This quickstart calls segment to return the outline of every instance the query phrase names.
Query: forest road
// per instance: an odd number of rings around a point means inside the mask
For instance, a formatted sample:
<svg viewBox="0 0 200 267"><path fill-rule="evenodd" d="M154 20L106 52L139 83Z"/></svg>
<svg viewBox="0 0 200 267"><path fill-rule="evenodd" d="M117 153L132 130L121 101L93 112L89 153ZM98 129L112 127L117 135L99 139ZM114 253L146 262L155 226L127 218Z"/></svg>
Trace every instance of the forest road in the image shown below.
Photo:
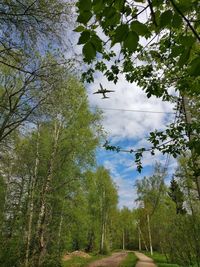
<svg viewBox="0 0 200 267"><path fill-rule="evenodd" d="M104 258L100 260L95 261L88 265L88 267L116 267L120 266L120 264L125 258L128 254L128 252L115 252L117 253L113 253L110 257Z"/></svg>
<svg viewBox="0 0 200 267"><path fill-rule="evenodd" d="M151 258L148 257L142 253L138 252L134 252L136 256L138 259L137 263L135 267L156 267L156 265Z"/></svg>

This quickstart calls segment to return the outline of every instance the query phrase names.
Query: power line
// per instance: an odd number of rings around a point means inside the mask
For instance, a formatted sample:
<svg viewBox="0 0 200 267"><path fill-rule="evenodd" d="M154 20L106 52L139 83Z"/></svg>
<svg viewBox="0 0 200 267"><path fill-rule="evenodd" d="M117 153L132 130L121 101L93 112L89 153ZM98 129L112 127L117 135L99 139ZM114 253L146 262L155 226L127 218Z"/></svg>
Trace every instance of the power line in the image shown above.
<svg viewBox="0 0 200 267"><path fill-rule="evenodd" d="M91 106L91 108L96 109L98 108L103 110L118 111L132 112L145 113L152 113L167 114L175 114L175 112L169 112L159 111L145 110L129 109L123 109L113 108L109 108L97 107Z"/></svg>

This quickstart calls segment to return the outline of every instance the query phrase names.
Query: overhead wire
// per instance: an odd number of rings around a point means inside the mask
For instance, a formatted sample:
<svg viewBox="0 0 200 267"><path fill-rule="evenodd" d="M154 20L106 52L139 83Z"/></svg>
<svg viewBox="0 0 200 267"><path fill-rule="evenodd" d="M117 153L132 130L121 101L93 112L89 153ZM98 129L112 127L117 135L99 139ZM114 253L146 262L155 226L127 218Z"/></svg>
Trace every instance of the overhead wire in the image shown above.
<svg viewBox="0 0 200 267"><path fill-rule="evenodd" d="M113 108L99 107L91 106L90 108L94 109L98 109L98 108L102 110L119 111L131 112L142 113L148 113L163 114L175 114L175 112L160 111L146 110L129 109Z"/></svg>

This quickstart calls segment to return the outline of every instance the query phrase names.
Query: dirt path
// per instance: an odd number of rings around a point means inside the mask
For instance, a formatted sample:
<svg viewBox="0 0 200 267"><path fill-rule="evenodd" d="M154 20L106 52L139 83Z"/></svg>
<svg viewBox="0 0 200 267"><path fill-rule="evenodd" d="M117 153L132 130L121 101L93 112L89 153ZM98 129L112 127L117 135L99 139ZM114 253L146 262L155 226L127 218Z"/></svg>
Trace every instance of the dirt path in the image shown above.
<svg viewBox="0 0 200 267"><path fill-rule="evenodd" d="M113 253L112 256L99 260L95 261L92 263L87 266L89 267L118 267L123 260L124 260L128 253L126 252L115 252L117 253Z"/></svg>
<svg viewBox="0 0 200 267"><path fill-rule="evenodd" d="M135 253L136 257L137 255L138 261L135 267L156 267L156 265L151 258L148 257L142 253L136 252Z"/></svg>

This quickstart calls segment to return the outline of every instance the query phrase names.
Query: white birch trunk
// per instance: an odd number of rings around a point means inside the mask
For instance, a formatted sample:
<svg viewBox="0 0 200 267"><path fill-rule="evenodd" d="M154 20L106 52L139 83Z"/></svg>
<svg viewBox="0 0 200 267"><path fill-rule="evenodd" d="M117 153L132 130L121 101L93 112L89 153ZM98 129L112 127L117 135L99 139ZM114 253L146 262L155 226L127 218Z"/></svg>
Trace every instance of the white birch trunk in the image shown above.
<svg viewBox="0 0 200 267"><path fill-rule="evenodd" d="M38 131L36 147L36 154L35 163L34 174L32 178L31 187L30 205L30 209L28 222L27 239L26 247L25 262L25 267L27 267L29 262L30 246L32 231L33 212L34 210L34 194L36 182L38 172L39 158L39 147L40 129L38 125Z"/></svg>
<svg viewBox="0 0 200 267"><path fill-rule="evenodd" d="M150 252L152 256L153 254L152 242L151 233L150 222L149 218L149 214L147 214L147 222L148 230L149 240Z"/></svg>
<svg viewBox="0 0 200 267"><path fill-rule="evenodd" d="M124 230L123 228L122 238L123 242L122 247L123 251L125 248L125 237Z"/></svg>
<svg viewBox="0 0 200 267"><path fill-rule="evenodd" d="M46 196L48 193L50 188L50 184L52 180L53 176L53 174L54 162L58 145L58 143L61 127L61 122L55 121L54 128L54 135L53 133L54 138L54 142L53 149L51 155L50 164L46 181L43 192L42 197L41 205L39 215L37 229L38 236L40 249L39 250L38 266L42 265L41 264L41 261L45 252L46 247L44 235L45 231L45 221L47 204L46 201Z"/></svg>
<svg viewBox="0 0 200 267"><path fill-rule="evenodd" d="M139 247L139 251L141 251L141 235L140 230L141 232L140 227L138 224L138 240L139 244L138 242Z"/></svg>
<svg viewBox="0 0 200 267"><path fill-rule="evenodd" d="M148 248L145 240L142 233L141 229L139 228L140 233L141 237L141 238L143 241L146 251L148 251Z"/></svg>

